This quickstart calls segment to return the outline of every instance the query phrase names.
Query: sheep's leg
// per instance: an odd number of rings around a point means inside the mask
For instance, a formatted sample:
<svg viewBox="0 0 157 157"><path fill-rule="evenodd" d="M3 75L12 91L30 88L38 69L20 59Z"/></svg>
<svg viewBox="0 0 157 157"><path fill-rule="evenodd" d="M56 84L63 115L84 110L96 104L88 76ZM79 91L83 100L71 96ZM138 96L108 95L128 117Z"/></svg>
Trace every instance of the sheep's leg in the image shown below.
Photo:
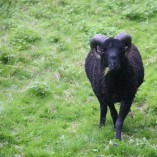
<svg viewBox="0 0 157 157"><path fill-rule="evenodd" d="M122 102L120 108L119 116L118 117L116 121L116 137L117 139L121 139L121 135L123 124L125 118L129 112L130 111L131 103Z"/></svg>
<svg viewBox="0 0 157 157"><path fill-rule="evenodd" d="M98 125L100 129L102 126L103 125L105 125L106 120L107 106L104 102L103 104L100 100L100 118L99 125Z"/></svg>
<svg viewBox="0 0 157 157"><path fill-rule="evenodd" d="M117 126L115 126L118 115L117 111L114 105L115 104L110 104L109 106L111 115L112 117L113 122L114 126L115 127Z"/></svg>

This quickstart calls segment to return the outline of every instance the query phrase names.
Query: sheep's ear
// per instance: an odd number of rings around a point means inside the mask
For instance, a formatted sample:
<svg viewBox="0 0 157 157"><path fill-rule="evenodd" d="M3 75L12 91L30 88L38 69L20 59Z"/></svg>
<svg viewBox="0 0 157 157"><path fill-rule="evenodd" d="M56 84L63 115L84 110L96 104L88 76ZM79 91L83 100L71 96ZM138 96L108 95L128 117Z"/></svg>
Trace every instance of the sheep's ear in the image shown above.
<svg viewBox="0 0 157 157"><path fill-rule="evenodd" d="M105 36L101 34L95 34L97 35L93 36L90 42L91 49L93 54L94 54L97 59L101 59L102 51L100 46L104 41L105 43L105 41L108 37Z"/></svg>
<svg viewBox="0 0 157 157"><path fill-rule="evenodd" d="M93 54L94 54L96 58L100 60L101 59L102 51L99 45L98 44L94 50L93 48Z"/></svg>
<svg viewBox="0 0 157 157"><path fill-rule="evenodd" d="M127 56L129 52L129 47L127 46L125 46L125 56Z"/></svg>
<svg viewBox="0 0 157 157"><path fill-rule="evenodd" d="M97 51L100 55L102 51L102 50L98 44L97 46Z"/></svg>

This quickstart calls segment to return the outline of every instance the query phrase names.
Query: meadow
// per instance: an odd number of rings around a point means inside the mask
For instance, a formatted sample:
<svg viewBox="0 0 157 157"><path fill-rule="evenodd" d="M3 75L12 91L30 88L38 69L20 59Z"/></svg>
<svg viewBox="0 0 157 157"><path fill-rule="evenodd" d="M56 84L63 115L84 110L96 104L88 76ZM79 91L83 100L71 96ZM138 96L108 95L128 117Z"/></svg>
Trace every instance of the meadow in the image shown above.
<svg viewBox="0 0 157 157"><path fill-rule="evenodd" d="M104 157L157 157L157 57L157 2L153 0L81 0L77 1L67 0L1 0L0 3L0 157ZM115 132L109 111L107 114L107 120L106 125L101 129L98 128L99 113L99 105L84 71L84 64L85 58L90 49L89 42L91 37L97 33L113 36L122 31L125 31L132 35L133 41L140 51L143 59L145 70L145 81L138 91L132 107L132 116L128 115L125 121L123 129L122 140L120 141L115 140ZM117 103L116 107L118 110L119 106ZM118 144L115 147L114 143Z"/></svg>

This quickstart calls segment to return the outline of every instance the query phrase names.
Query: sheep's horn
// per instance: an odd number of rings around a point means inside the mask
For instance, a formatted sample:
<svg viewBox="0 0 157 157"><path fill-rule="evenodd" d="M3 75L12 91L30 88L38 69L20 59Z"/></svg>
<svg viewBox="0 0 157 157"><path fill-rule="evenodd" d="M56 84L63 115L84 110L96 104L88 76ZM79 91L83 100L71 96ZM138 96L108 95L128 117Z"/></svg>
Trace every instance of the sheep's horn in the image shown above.
<svg viewBox="0 0 157 157"><path fill-rule="evenodd" d="M132 39L130 35L129 34L125 32L120 32L122 33L117 34L114 38L119 40L123 42L125 44L126 48L126 51L128 54L131 48Z"/></svg>
<svg viewBox="0 0 157 157"><path fill-rule="evenodd" d="M104 35L101 34L97 34L93 36L90 42L90 46L93 53L97 59L101 59L101 53L98 49L98 45L99 45L105 41L108 37L107 37Z"/></svg>

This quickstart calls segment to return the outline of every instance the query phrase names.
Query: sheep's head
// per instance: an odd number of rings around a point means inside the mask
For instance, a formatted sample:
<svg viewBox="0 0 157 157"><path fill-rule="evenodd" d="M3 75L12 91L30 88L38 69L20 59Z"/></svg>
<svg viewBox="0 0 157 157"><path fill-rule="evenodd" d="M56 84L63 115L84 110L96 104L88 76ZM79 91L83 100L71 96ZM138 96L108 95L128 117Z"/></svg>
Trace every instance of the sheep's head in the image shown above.
<svg viewBox="0 0 157 157"><path fill-rule="evenodd" d="M90 43L92 51L96 58L102 60L103 63L105 67L109 67L110 70L117 70L121 68L121 65L125 57L126 57L130 50L131 46L131 36L128 34L124 32L123 32L121 33L120 33L114 37L110 38L112 37L109 38L101 34L98 34L94 36L91 40L91 43Z"/></svg>

